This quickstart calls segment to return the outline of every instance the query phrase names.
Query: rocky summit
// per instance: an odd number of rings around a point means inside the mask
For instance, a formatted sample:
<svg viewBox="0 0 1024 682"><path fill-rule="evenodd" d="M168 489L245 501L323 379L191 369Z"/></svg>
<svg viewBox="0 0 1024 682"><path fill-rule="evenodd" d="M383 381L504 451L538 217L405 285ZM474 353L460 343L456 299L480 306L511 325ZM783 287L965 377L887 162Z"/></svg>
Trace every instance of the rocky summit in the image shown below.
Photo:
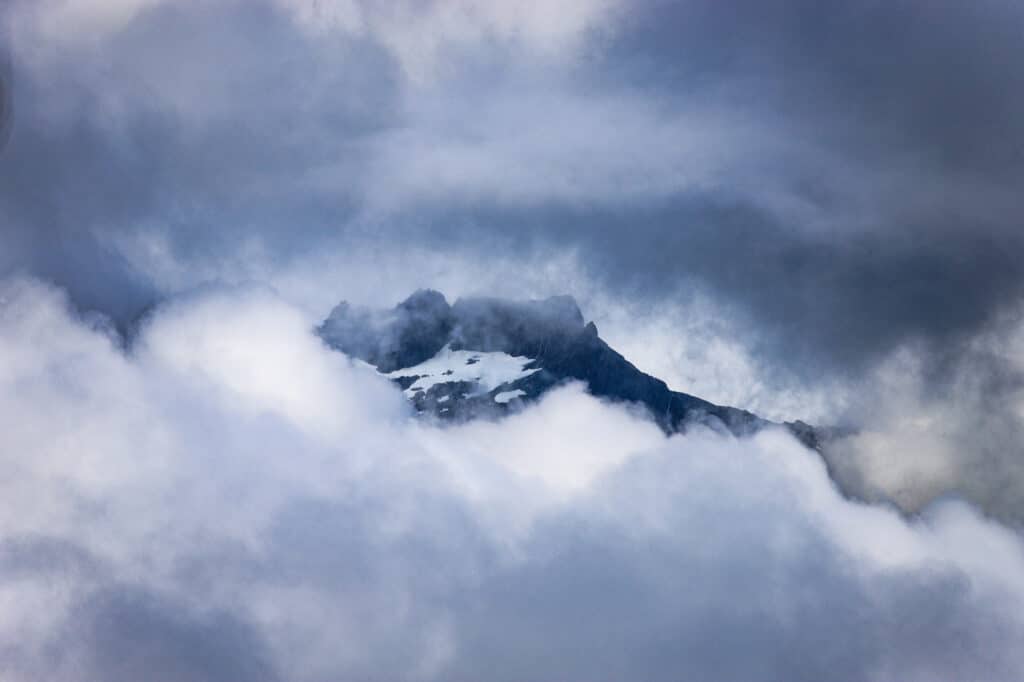
<svg viewBox="0 0 1024 682"><path fill-rule="evenodd" d="M462 298L451 304L436 290L420 290L390 310L376 310L339 303L316 331L329 346L370 365L400 386L420 414L446 420L463 420L485 416L499 416L535 400L554 387L569 381L583 381L591 394L604 399L641 405L664 431L671 434L698 424L742 436L775 424L743 409L718 405L686 393L670 390L665 382L641 371L601 339L593 322L586 322L574 298L560 295L542 300L514 301L491 298ZM813 427L798 421L782 424L806 445L818 448L819 435Z"/></svg>

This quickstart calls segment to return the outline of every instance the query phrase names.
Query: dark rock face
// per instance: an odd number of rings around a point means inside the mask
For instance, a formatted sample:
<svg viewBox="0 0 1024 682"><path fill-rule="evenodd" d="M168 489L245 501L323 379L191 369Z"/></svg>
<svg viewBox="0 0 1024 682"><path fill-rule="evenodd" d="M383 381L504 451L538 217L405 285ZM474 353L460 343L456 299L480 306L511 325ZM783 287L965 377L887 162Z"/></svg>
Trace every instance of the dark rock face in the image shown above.
<svg viewBox="0 0 1024 682"><path fill-rule="evenodd" d="M447 343L453 324L452 311L443 295L433 290L419 290L391 311L376 311L363 308L354 308L344 301L337 305L316 331L332 347L377 367L379 371L386 372L415 365L432 357Z"/></svg>
<svg viewBox="0 0 1024 682"><path fill-rule="evenodd" d="M566 296L559 296L540 301L509 301L488 298L460 299L452 308L455 324L452 341L453 347L487 351L500 351L515 355L535 357L550 344L565 340L583 333L585 328L582 315L573 298Z"/></svg>
<svg viewBox="0 0 1024 682"><path fill-rule="evenodd" d="M497 386L484 389L474 381L436 379L425 389L413 388L417 376L394 377L420 413L451 420L501 414L537 398L552 387L569 380L584 381L590 393L601 398L642 404L662 429L671 434L698 423L744 436L772 423L744 410L714 404L688 394L670 390L664 382L642 372L600 339L594 322L586 323L574 299L563 295L539 301L511 301L489 298L460 299L451 307L439 292L426 290L417 292L390 311L372 311L339 304L317 330L327 345L374 365L383 374L416 367L446 351L476 351L482 354L497 353L524 358L523 376L515 375ZM817 430L801 421L784 425L800 440L811 447L819 446ZM467 366L479 360L459 358Z"/></svg>

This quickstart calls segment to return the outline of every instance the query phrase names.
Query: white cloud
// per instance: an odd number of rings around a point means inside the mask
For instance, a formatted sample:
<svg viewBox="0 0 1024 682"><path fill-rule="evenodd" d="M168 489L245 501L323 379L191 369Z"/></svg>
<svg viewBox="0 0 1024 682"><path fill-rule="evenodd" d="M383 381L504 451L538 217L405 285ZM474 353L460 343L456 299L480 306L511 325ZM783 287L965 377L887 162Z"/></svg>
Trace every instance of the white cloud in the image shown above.
<svg viewBox="0 0 1024 682"><path fill-rule="evenodd" d="M406 74L414 83L427 84L444 75L452 57L465 50L500 45L515 47L547 61L570 57L587 34L605 24L617 3L612 0L575 0L556 4L534 0L513 4L475 0L451 0L380 2L373 0L242 0L204 0L205 9L220 8L234 11L259 4L280 9L315 40L344 41L371 39L393 54ZM61 52L99 49L145 11L163 7L185 9L194 4L191 0L36 0L29 2L14 0L4 16L22 54L44 62Z"/></svg>
<svg viewBox="0 0 1024 682"><path fill-rule="evenodd" d="M0 287L0 491L8 511L0 517L0 652L8 680L129 679L143 669L154 679L491 679L644 679L929 680L954 672L959 679L1012 680L1023 663L1017 644L1024 633L1024 547L1019 536L957 501L944 501L912 522L885 508L852 503L837 494L820 460L780 431L741 441L706 432L666 439L643 417L569 387L507 420L441 428L407 418L400 391L317 344L303 314L266 289L246 287L195 292L158 309L126 353L97 325L90 326L68 311L60 292L33 280L10 280Z"/></svg>
<svg viewBox="0 0 1024 682"><path fill-rule="evenodd" d="M864 426L826 451L836 477L846 489L865 499L893 501L909 511L917 510L943 494L961 495L982 505L988 513L1020 524L1024 485L1018 452L1024 428L1024 389L1020 380L1024 373L1024 328L1015 316L972 338L957 350L957 363L941 381L928 363L928 353L915 344L907 344L893 352L865 379L853 418Z"/></svg>
<svg viewBox="0 0 1024 682"><path fill-rule="evenodd" d="M18 33L34 33L50 43L50 49L73 47L94 46L124 27L141 12L164 3L169 0L40 0L30 3L14 1L10 7L15 13L14 20L15 38L31 38ZM27 42L19 42L21 48L27 49Z"/></svg>
<svg viewBox="0 0 1024 682"><path fill-rule="evenodd" d="M434 79L444 67L447 55L469 48L479 48L490 43L518 45L539 56L563 58L577 47L588 31L600 26L616 3L611 0L577 0L555 3L532 0L512 4L482 0L437 0L429 2L404 1L387 3L353 0L273 0L287 10L303 26L318 34L340 33L355 36L367 35L378 40L396 55L406 74L415 82L422 83Z"/></svg>
<svg viewBox="0 0 1024 682"><path fill-rule="evenodd" d="M271 412L326 438L338 439L368 419L401 414L405 404L377 379L352 368L345 357L329 351L310 333L307 319L296 309L281 302L272 293L249 287L229 296L201 296L162 307L148 322L137 353L161 369L188 377L237 409L250 408L254 413Z"/></svg>

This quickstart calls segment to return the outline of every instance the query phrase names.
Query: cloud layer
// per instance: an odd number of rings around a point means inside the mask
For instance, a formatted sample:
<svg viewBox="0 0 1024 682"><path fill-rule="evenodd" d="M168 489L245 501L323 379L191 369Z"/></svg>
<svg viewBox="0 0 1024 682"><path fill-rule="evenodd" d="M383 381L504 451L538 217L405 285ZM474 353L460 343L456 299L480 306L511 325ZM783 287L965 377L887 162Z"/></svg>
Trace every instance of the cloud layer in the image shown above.
<svg viewBox="0 0 1024 682"><path fill-rule="evenodd" d="M77 317L61 292L36 280L16 279L0 288L0 411L4 436L2 493L11 510L0 527L0 660L10 679L324 680L333 679L588 679L847 680L1014 679L1024 663L1017 643L1024 634L1024 545L1019 536L953 499L934 505L912 522L885 508L852 503L838 494L818 457L779 431L740 441L705 432L667 439L647 420L569 386L510 419L445 429L413 420L397 388L319 344L301 312L264 287L214 289L176 299L152 312L131 351L122 350L101 320Z"/></svg>
<svg viewBox="0 0 1024 682"><path fill-rule="evenodd" d="M0 491L11 512L0 516L0 664L15 679L549 679L1012 679L1020 669L1021 523L1024 519L1024 336L1019 187L1024 179L1021 8L1010 2L620 2L506 3L462 0L384 3L342 0L9 0L0 12ZM569 387L510 420L444 430L412 423L399 394L321 347L308 331L341 299L389 306L422 286L458 295L575 296L613 347L675 388L775 418L856 425L858 432L825 452L828 471L846 494L915 512L912 518L843 499L817 459L777 433L739 442L703 435L665 440L648 422Z"/></svg>
<svg viewBox="0 0 1024 682"><path fill-rule="evenodd" d="M292 0L181 2L166 0L12 2L2 15L15 75L16 132L4 157L3 213L10 260L58 280L87 305L127 315L173 286L145 255L156 252L187 269L188 285L212 278L245 279L255 267L268 277L325 248L343 252L395 243L473 258L493 257L494 245L519 265L536 267L554 253L574 252L594 284L665 305L689 289L707 291L727 314L747 321L747 342L792 373L858 373L905 343L922 342L938 353L983 331L1019 301L1024 275L1012 254L1020 249L1016 192L1021 176L1022 97L1017 8L1005 2L979 2L967 7L930 3L740 3L726 10L711 2L618 4L613 2L533 3L512 14L495 2L379 3ZM799 363L781 349L799 350Z"/></svg>

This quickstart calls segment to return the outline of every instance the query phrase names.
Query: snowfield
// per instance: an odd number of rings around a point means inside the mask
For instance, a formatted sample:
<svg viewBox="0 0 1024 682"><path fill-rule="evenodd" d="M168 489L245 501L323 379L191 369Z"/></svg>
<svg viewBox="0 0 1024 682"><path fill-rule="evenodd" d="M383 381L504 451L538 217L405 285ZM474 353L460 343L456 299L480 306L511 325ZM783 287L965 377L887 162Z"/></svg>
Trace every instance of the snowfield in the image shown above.
<svg viewBox="0 0 1024 682"><path fill-rule="evenodd" d="M486 352L467 350L452 350L447 344L436 356L418 365L393 371L383 375L389 378L418 377L405 391L406 396L411 398L418 393L438 384L462 381L477 383L476 394L487 393L503 385L527 377L540 370L539 368L525 369L534 359L521 356L514 356L501 352ZM506 402L524 392L509 391L494 397L499 402ZM505 400L498 400L498 396L504 396Z"/></svg>

